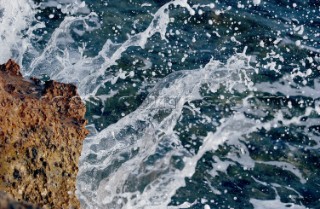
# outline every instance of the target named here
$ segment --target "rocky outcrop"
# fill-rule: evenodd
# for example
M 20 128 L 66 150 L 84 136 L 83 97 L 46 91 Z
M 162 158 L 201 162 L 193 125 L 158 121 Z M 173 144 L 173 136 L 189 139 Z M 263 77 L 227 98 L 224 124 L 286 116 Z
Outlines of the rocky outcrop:
M 4 191 L 11 195 L 18 201 L 25 201 L 36 204 L 45 208 L 80 208 L 79 203 L 75 195 L 75 182 L 78 169 L 78 161 L 82 147 L 82 142 L 89 131 L 85 130 L 86 119 L 84 121 L 85 107 L 77 93 L 75 85 L 59 83 L 54 81 L 49 81 L 44 83 L 37 79 L 24 79 L 21 75 L 19 66 L 10 59 L 5 65 L 0 65 L 0 151 L 1 155 L 0 162 L 0 191 Z

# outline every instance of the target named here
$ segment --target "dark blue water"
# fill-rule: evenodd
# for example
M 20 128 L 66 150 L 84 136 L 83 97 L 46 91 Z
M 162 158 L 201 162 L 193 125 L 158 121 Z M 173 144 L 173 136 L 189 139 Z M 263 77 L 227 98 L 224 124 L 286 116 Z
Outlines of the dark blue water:
M 8 50 L 0 55 L 17 59 L 22 64 L 25 75 L 48 77 L 62 81 L 76 84 L 87 106 L 87 116 L 91 133 L 84 145 L 78 178 L 77 193 L 83 208 L 231 208 L 296 208 L 320 208 L 320 119 L 320 4 L 318 0 L 300 1 L 269 0 L 239 1 L 189 1 L 185 0 L 167 1 L 156 0 L 152 1 L 88 1 L 64 0 L 22 1 L 5 4 L 0 0 L 0 46 Z M 18 12 L 15 18 L 9 13 L 10 9 Z M 17 29 L 10 33 L 10 25 Z M 12 38 L 20 38 L 17 43 Z

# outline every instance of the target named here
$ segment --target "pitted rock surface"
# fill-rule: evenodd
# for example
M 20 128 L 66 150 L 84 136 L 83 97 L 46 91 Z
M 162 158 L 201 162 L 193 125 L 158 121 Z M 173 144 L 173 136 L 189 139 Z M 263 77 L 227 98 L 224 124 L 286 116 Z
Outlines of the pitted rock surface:
M 82 147 L 82 143 L 88 132 L 85 127 L 87 121 L 84 119 L 85 107 L 76 91 L 76 87 L 71 84 L 64 84 L 53 81 L 49 81 L 44 84 L 37 79 L 24 79 L 21 74 L 19 66 L 14 61 L 10 60 L 5 64 L 0 66 L 0 150 L 1 154 L 0 163 L 0 191 L 4 191 L 11 195 L 18 201 L 25 201 L 36 204 L 44 208 L 80 208 L 79 203 L 75 195 L 75 184 L 78 167 L 78 162 Z

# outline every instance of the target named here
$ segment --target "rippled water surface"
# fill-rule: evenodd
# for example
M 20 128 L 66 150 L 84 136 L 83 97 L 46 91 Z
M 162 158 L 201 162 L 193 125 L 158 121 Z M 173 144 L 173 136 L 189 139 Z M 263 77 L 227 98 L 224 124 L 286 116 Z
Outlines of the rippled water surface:
M 224 0 L 176 0 L 172 1 L 158 0 L 96 0 L 83 1 L 79 0 L 0 0 L 0 63 L 12 57 L 22 66 L 24 75 L 56 80 L 76 84 L 87 107 L 87 116 L 91 133 L 84 143 L 77 182 L 77 194 L 83 208 L 131 208 L 136 209 L 197 208 L 254 208 L 259 209 L 280 208 L 320 208 L 320 10 L 319 0 Z

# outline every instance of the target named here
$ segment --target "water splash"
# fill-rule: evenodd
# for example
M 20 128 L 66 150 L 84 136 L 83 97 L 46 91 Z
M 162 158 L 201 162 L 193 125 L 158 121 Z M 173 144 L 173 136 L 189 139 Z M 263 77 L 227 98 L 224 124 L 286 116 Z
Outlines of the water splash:
M 193 27 L 206 28 L 204 43 L 209 44 L 213 36 L 222 41 L 222 47 L 217 46 L 219 54 L 223 54 L 232 42 L 238 50 L 245 48 L 244 53 L 236 53 L 224 62 L 217 61 L 213 58 L 195 70 L 182 70 L 150 81 L 143 81 L 145 86 L 153 83 L 148 95 L 138 107 L 115 123 L 99 131 L 92 132 L 85 142 L 81 158 L 78 179 L 77 194 L 84 208 L 191 208 L 201 207 L 208 208 L 216 203 L 207 196 L 213 195 L 229 197 L 228 190 L 215 182 L 220 182 L 219 178 L 244 178 L 254 189 L 264 186 L 267 193 L 260 192 L 247 196 L 248 207 L 265 208 L 271 205 L 278 208 L 290 207 L 295 208 L 306 208 L 302 202 L 308 203 L 301 188 L 311 188 L 313 183 L 312 165 L 302 165 L 304 156 L 318 159 L 315 153 L 320 147 L 318 129 L 320 108 L 318 91 L 320 86 L 318 76 L 319 64 L 318 48 L 307 42 L 309 27 L 292 19 L 284 29 L 266 40 L 259 40 L 258 45 L 245 47 L 239 32 L 229 35 L 231 28 L 238 31 L 247 23 L 243 20 L 235 21 L 232 11 L 235 7 L 240 11 L 246 7 L 240 2 L 234 7 L 227 5 L 224 9 L 221 4 L 193 5 L 186 0 L 171 1 L 156 8 L 147 26 L 138 33 L 127 34 L 125 41 L 118 43 L 107 39 L 95 55 L 88 56 L 86 52 L 91 43 L 78 41 L 102 28 L 101 15 L 89 10 L 88 2 L 78 1 L 44 1 L 38 8 L 30 1 L 14 1 L 4 3 L 0 0 L 0 42 L 1 48 L 0 56 L 4 63 L 9 56 L 17 59 L 22 66 L 24 75 L 40 76 L 46 74 L 59 81 L 75 83 L 79 88 L 81 96 L 88 101 L 93 97 L 97 98 L 97 103 L 112 100 L 122 87 L 102 95 L 97 93 L 108 84 L 115 85 L 122 80 L 137 81 L 134 70 L 112 70 L 129 50 L 133 48 L 146 49 L 153 38 L 169 45 L 160 52 L 175 50 L 171 38 L 189 38 L 181 35 Z M 44 23 L 35 19 L 37 10 L 55 6 L 65 15 L 43 47 L 34 48 L 37 29 L 45 27 Z M 174 65 L 182 64 L 192 57 L 193 47 L 201 43 L 201 35 L 192 37 L 178 62 L 167 62 L 169 70 Z M 192 181 L 206 185 L 210 189 L 204 194 L 198 194 L 194 197 L 181 198 L 189 188 Z M 268 179 L 256 172 L 261 170 L 267 172 L 272 169 L 291 178 L 279 183 L 278 178 Z M 290 56 L 292 48 L 309 54 L 290 61 L 285 60 L 283 51 L 287 51 Z M 143 65 L 136 70 L 146 72 L 153 69 L 154 63 L 143 56 Z M 252 22 L 255 16 L 261 25 L 272 28 L 274 22 L 252 14 L 248 16 Z M 174 17 L 178 13 L 186 17 L 177 30 L 173 27 Z M 256 8 L 263 10 L 269 1 L 252 1 Z M 303 41 L 286 37 L 287 28 L 292 28 L 292 33 Z M 222 200 L 231 204 L 242 197 Z M 225 25 L 229 20 L 233 24 L 224 31 Z M 276 30 L 282 30 L 282 24 L 275 24 Z M 90 118 L 102 118 L 102 115 L 89 115 Z M 159 60 L 167 57 L 159 52 Z M 201 170 L 202 163 L 210 168 Z M 188 139 L 184 139 L 184 134 L 191 133 Z M 143 4 L 147 8 L 152 8 L 152 4 Z M 200 22 L 208 16 L 208 23 Z M 315 32 L 310 35 L 315 34 L 312 40 L 318 40 Z M 194 21 L 194 25 L 183 27 Z M 207 29 L 208 25 L 217 27 Z M 95 125 L 89 124 L 93 131 Z M 223 207 L 230 206 L 220 202 Z M 246 6 L 251 9 L 251 2 Z M 236 167 L 240 172 L 233 172 Z M 215 50 L 209 49 L 210 54 Z M 287 192 L 289 199 L 285 199 Z
M 205 84 L 209 85 L 211 91 L 215 92 L 223 83 L 230 91 L 237 85 L 242 85 L 249 89 L 253 85 L 247 74 L 253 70 L 248 64 L 248 58 L 242 53 L 229 60 L 225 67 L 216 61 L 210 61 L 203 69 L 173 73 L 157 85 L 139 109 L 114 124 L 103 130 L 91 139 L 86 140 L 81 159 L 81 169 L 79 173 L 78 195 L 87 208 L 166 208 L 178 188 L 185 186 L 185 178 L 190 177 L 194 174 L 197 161 L 208 151 L 215 150 L 233 134 L 239 136 L 244 133 L 238 131 L 244 128 L 243 123 L 231 134 L 229 128 L 235 129 L 235 125 L 243 118 L 233 119 L 220 127 L 216 134 L 209 133 L 197 155 L 193 156 L 182 146 L 178 136 L 174 129 L 186 103 L 201 99 L 200 88 Z M 173 158 L 179 156 L 185 165 L 181 171 L 172 164 Z M 156 118 L 163 111 L 168 113 L 160 120 Z M 172 107 L 168 102 L 164 107 L 162 101 L 174 101 Z
M 44 27 L 44 24 L 40 23 L 35 23 L 36 7 L 31 0 L 14 0 L 10 1 L 2 0 L 0 2 L 1 7 L 0 12 L 0 44 L 1 48 L 0 55 L 0 63 L 5 63 L 9 58 L 15 59 L 22 67 L 22 62 L 23 56 L 28 49 L 33 48 L 30 42 L 30 39 L 34 38 L 33 31 L 39 28 Z

